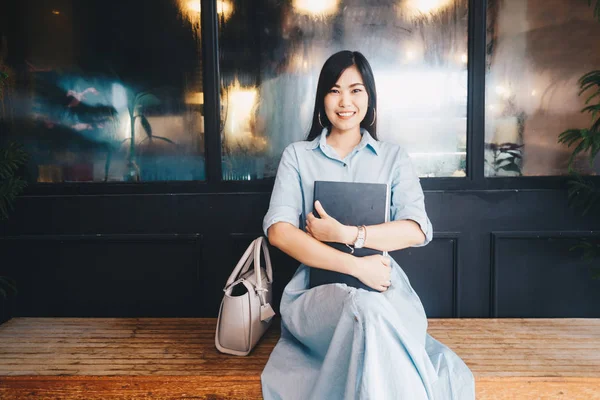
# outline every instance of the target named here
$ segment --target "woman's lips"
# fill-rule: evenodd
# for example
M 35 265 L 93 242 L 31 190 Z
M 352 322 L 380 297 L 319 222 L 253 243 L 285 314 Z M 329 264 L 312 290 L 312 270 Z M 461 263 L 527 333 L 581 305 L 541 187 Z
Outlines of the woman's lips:
M 353 117 L 356 113 L 357 112 L 351 111 L 349 112 L 337 112 L 336 115 L 341 119 L 349 119 Z

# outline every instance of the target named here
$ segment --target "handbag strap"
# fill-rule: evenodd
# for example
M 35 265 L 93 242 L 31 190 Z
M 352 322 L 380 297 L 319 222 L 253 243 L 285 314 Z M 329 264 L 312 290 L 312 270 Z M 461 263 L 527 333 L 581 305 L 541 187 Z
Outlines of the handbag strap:
M 239 275 L 242 275 L 249 270 L 251 264 L 254 263 L 255 272 L 257 280 L 257 290 L 263 290 L 262 285 L 262 279 L 260 267 L 260 252 L 262 248 L 265 257 L 267 278 L 269 283 L 273 283 L 272 272 L 272 266 L 270 256 L 266 242 L 262 236 L 260 236 L 251 243 L 246 250 L 229 277 L 225 287 L 225 290 L 237 280 Z
M 254 268 L 257 284 L 255 289 L 259 296 L 260 301 L 263 306 L 267 304 L 265 293 L 269 289 L 262 286 L 262 280 L 260 264 L 260 254 L 262 249 L 265 255 L 266 270 L 268 283 L 272 283 L 272 269 L 270 257 L 268 249 L 266 242 L 262 236 L 260 236 L 255 240 L 254 253 Z
M 265 268 L 268 282 L 271 283 L 273 282 L 272 271 L 272 267 L 270 255 L 267 244 L 267 240 L 261 236 L 255 240 L 255 252 L 254 259 L 250 258 L 247 260 L 240 274 L 241 276 L 248 271 L 250 266 L 254 260 L 258 260 L 258 265 L 255 261 L 255 269 L 257 264 L 260 270 L 260 250 L 262 249 L 264 256 L 266 265 Z
M 248 264 L 253 260 L 249 258 L 253 251 L 255 244 L 254 240 L 248 247 L 238 262 L 236 266 L 229 277 L 226 284 L 225 291 L 237 278 L 245 264 Z

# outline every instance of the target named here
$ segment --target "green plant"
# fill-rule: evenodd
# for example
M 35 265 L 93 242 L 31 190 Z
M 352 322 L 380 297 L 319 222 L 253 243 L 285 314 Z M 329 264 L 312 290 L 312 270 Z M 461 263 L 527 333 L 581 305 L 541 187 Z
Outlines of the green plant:
M 5 299 L 10 295 L 16 295 L 18 292 L 15 280 L 11 278 L 4 276 L 0 276 L 0 297 L 4 298 Z
M 590 264 L 590 269 L 592 273 L 592 277 L 595 279 L 600 279 L 600 266 L 591 265 L 595 260 L 600 249 L 600 243 L 595 243 L 588 240 L 582 239 L 579 243 L 575 245 L 570 248 L 571 251 L 580 249 L 582 252 L 582 258 L 586 263 Z
M 9 212 L 13 206 L 13 202 L 26 186 L 27 182 L 20 177 L 18 173 L 20 168 L 27 162 L 27 155 L 22 146 L 14 142 L 9 142 L 0 145 L 0 220 L 4 220 L 8 219 Z M 8 79 L 8 74 L 0 70 L 0 100 L 4 99 L 4 93 L 5 83 Z
M 27 155 L 20 144 L 13 142 L 9 142 L 0 148 L 0 220 L 6 220 L 9 216 L 9 212 L 13 207 L 13 203 L 16 198 L 28 184 L 18 174 L 19 168 L 24 165 L 27 159 Z
M 491 143 L 485 143 L 485 149 L 492 152 L 492 161 L 485 160 L 491 167 L 494 171 L 494 175 L 498 175 L 500 171 L 515 172 L 520 176 L 523 174 L 517 161 L 522 159 L 521 148 L 524 146 L 513 143 L 505 143 L 501 144 Z
M 25 180 L 21 179 L 18 175 L 19 168 L 24 165 L 27 159 L 27 155 L 21 146 L 13 142 L 8 142 L 0 147 L 0 220 L 4 220 L 8 219 L 9 211 L 12 209 L 15 198 L 20 194 L 27 184 Z M 6 276 L 0 276 L 0 297 L 5 299 L 10 295 L 15 295 L 17 291 L 16 283 L 13 279 Z M 3 100 L 4 94 L 5 83 L 9 76 L 4 72 L 0 71 L 0 100 Z
M 138 118 L 147 137 L 144 140 L 151 142 L 156 139 L 175 145 L 177 144 L 168 138 L 153 134 L 151 125 L 148 120 L 146 114 L 147 110 L 153 107 L 159 106 L 163 102 L 159 98 L 167 94 L 169 88 L 158 88 L 158 89 L 136 92 L 130 91 L 128 98 L 128 109 L 130 120 L 130 137 L 122 140 L 120 145 L 129 140 L 129 149 L 127 170 L 125 179 L 129 181 L 140 181 L 140 169 L 137 164 L 136 145 L 136 122 Z M 109 152 L 105 170 L 105 180 L 107 180 L 112 152 Z
M 588 93 L 585 106 L 580 112 L 591 114 L 591 124 L 589 128 L 575 129 L 569 129 L 563 132 L 559 136 L 558 142 L 564 144 L 568 147 L 575 145 L 568 162 L 568 171 L 572 178 L 567 182 L 569 206 L 580 211 L 583 216 L 600 205 L 600 190 L 591 179 L 584 178 L 573 166 L 577 156 L 582 154 L 589 153 L 589 164 L 591 168 L 600 149 L 600 70 L 594 70 L 583 75 L 578 81 L 580 89 L 579 96 Z M 595 261 L 600 253 L 600 243 L 595 243 L 587 240 L 583 240 L 578 244 L 574 246 L 570 250 L 583 250 L 582 259 L 590 264 Z M 593 13 L 595 18 L 600 22 L 600 0 L 596 0 Z M 591 266 L 594 278 L 600 279 L 600 267 Z M 588 0 L 588 5 L 592 6 L 592 0 Z

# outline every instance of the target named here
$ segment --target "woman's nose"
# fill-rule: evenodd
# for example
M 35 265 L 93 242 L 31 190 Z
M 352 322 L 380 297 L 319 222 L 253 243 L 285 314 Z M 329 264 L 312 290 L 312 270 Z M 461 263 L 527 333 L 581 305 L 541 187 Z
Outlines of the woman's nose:
M 351 99 L 349 94 L 343 93 L 342 94 L 340 97 L 340 101 L 339 106 L 342 107 L 346 107 L 350 105 L 351 105 Z

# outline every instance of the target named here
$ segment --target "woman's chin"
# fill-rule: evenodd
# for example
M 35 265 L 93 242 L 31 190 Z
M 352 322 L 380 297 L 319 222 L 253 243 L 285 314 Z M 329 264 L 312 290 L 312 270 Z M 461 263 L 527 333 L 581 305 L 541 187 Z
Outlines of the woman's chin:
M 341 133 L 345 132 L 360 131 L 360 122 L 348 120 L 338 120 L 332 123 L 333 129 L 331 129 L 337 132 Z

